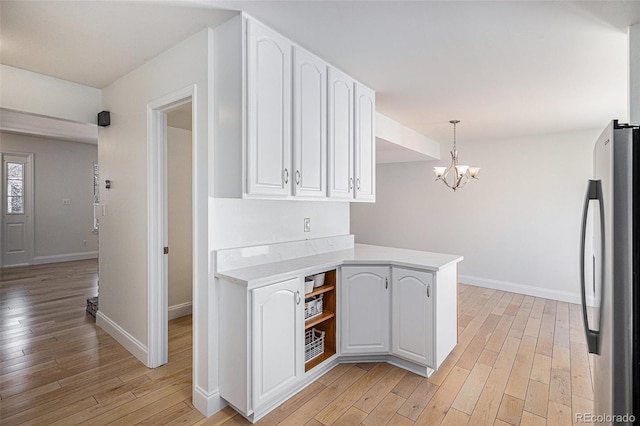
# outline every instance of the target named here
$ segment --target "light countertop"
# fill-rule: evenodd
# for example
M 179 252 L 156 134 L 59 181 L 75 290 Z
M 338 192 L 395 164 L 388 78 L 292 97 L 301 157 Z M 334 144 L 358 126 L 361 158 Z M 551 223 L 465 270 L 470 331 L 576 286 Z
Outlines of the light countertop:
M 463 256 L 363 244 L 355 244 L 354 248 L 269 263 L 215 273 L 218 278 L 225 279 L 252 288 L 300 276 L 306 276 L 326 271 L 344 265 L 385 265 L 415 268 L 431 271 L 437 271 L 453 265 L 463 260 Z

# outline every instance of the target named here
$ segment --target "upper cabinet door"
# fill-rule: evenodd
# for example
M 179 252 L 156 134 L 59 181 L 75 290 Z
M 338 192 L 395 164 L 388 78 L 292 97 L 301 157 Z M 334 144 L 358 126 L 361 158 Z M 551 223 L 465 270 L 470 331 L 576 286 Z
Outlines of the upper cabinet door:
M 353 199 L 354 193 L 354 173 L 353 116 L 354 112 L 353 103 L 354 81 L 345 74 L 333 68 L 329 68 L 328 75 L 328 194 L 331 199 Z
M 355 88 L 355 157 L 356 169 L 355 196 L 356 200 L 367 201 L 375 201 L 375 177 L 376 173 L 375 166 L 375 92 L 361 85 L 356 83 Z
M 293 175 L 294 195 L 298 196 L 319 197 L 326 197 L 326 169 L 327 165 L 326 124 L 326 72 L 327 68 L 324 62 L 300 48 L 294 46 L 294 142 L 293 146 L 294 154 L 294 166 Z
M 292 76 L 291 43 L 261 24 L 252 20 L 247 20 L 247 119 L 246 170 L 247 177 L 246 192 L 251 195 L 268 195 L 287 196 L 290 192 L 290 185 L 292 181 L 291 164 L 291 96 Z

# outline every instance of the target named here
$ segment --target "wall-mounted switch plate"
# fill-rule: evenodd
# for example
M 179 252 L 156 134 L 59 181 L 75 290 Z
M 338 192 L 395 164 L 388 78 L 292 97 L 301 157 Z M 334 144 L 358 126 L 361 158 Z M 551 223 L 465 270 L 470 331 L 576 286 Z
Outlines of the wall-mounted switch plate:
M 310 218 L 304 218 L 304 232 L 310 232 Z

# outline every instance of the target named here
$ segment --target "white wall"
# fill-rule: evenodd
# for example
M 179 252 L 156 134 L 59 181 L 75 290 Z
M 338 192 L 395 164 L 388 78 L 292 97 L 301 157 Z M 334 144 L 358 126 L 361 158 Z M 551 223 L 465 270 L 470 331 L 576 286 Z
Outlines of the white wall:
M 48 76 L 5 65 L 0 64 L 0 107 L 26 112 L 71 120 L 86 123 L 97 123 L 97 113 L 101 111 L 101 90 Z
M 194 404 L 199 410 L 209 413 L 219 408 L 220 401 L 217 395 L 217 341 L 216 301 L 213 286 L 213 273 L 209 265 L 208 198 L 211 183 L 208 171 L 210 136 L 209 122 L 211 93 L 210 78 L 212 30 L 206 29 L 147 62 L 142 66 L 103 89 L 103 109 L 111 111 L 111 126 L 99 129 L 99 152 L 102 184 L 106 178 L 113 182 L 110 190 L 102 189 L 101 199 L 107 214 L 101 218 L 100 243 L 100 311 L 97 322 L 116 336 L 135 354 L 144 361 L 148 348 L 148 286 L 158 283 L 149 283 L 148 262 L 149 250 L 161 250 L 161 247 L 149 247 L 148 195 L 147 174 L 147 107 L 150 102 L 195 85 L 193 112 L 195 121 L 193 154 L 194 238 L 194 291 L 193 295 L 194 347 Z
M 35 240 L 34 263 L 48 263 L 97 257 L 98 241 L 93 231 L 93 164 L 97 162 L 97 146 L 88 144 L 49 139 L 39 137 L 0 133 L 0 150 L 7 152 L 34 153 L 34 234 Z M 63 205 L 63 199 L 70 199 L 71 205 Z
M 168 302 L 170 319 L 187 314 L 191 311 L 189 304 L 192 302 L 192 282 L 193 278 L 192 263 L 192 168 L 191 164 L 192 156 L 192 132 L 187 130 L 172 127 L 168 127 L 167 142 L 168 194 L 168 243 L 170 248 L 168 270 Z
M 320 202 L 249 200 L 216 198 L 213 202 L 214 210 L 212 228 L 214 239 L 215 249 L 224 249 L 310 239 L 349 234 L 349 202 Z M 311 232 L 304 232 L 303 224 L 304 218 L 311 218 Z
M 460 140 L 459 149 L 462 161 L 482 167 L 479 181 L 473 181 L 455 193 L 440 182 L 435 182 L 432 167 L 445 162 L 425 162 L 377 165 L 377 202 L 373 204 L 353 204 L 351 208 L 351 230 L 359 242 L 385 245 L 464 255 L 460 270 L 462 282 L 575 302 L 579 301 L 579 244 L 581 215 L 586 183 L 591 176 L 593 146 L 602 129 L 540 136 L 520 139 L 466 143 Z M 443 151 L 451 147 L 443 145 Z

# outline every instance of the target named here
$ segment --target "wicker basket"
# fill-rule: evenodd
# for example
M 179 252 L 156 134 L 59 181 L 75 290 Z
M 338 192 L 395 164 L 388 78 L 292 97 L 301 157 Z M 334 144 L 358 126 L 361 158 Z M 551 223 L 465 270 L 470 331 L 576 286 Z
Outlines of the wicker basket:
M 305 320 L 315 317 L 322 314 L 323 310 L 323 294 L 316 296 L 305 300 Z
M 317 330 L 315 328 L 311 328 L 305 332 L 305 363 L 323 354 L 324 353 L 325 333 L 326 332 Z

